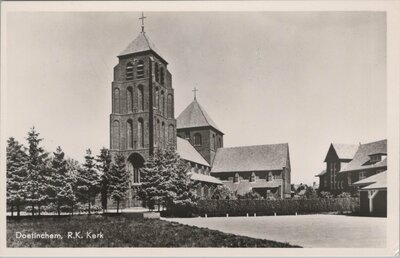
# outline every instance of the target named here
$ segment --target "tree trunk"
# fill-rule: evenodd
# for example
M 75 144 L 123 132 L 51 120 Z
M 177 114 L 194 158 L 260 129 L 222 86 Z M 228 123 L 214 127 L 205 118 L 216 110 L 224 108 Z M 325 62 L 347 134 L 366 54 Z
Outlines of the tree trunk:
M 117 215 L 119 212 L 119 200 L 117 200 Z
M 42 215 L 41 214 L 41 206 L 42 205 L 38 204 L 38 216 Z
M 17 209 L 17 217 L 21 216 L 20 215 L 20 205 L 18 202 Z
M 57 206 L 57 211 L 59 217 L 60 215 L 60 205 L 58 201 Z
M 14 214 L 14 207 L 15 206 L 11 205 L 11 215 L 13 218 Z
M 89 196 L 88 200 L 89 198 L 88 207 L 88 213 L 90 216 L 91 212 L 91 201 Z
M 34 216 L 34 204 L 32 202 L 32 216 Z

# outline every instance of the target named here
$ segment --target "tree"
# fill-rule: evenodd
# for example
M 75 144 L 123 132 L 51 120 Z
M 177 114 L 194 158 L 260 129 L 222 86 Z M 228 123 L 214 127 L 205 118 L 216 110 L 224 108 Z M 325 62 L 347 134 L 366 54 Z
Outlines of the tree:
M 171 146 L 164 150 L 157 149 L 153 155 L 146 162 L 141 175 L 141 179 L 142 185 L 139 194 L 142 199 L 146 200 L 149 209 L 152 209 L 155 203 L 160 204 L 167 208 L 173 206 L 175 204 L 183 204 L 185 205 L 193 203 L 195 199 L 192 189 L 193 184 L 188 173 L 189 169 L 189 165 L 181 159 L 172 146 Z
M 102 207 L 105 211 L 107 208 L 107 202 L 109 194 L 109 184 L 110 170 L 112 159 L 109 149 L 107 149 L 103 147 L 100 151 L 100 155 L 98 155 L 96 161 L 97 163 L 96 168 L 102 173 L 100 179 L 101 188 L 100 193 L 101 191 L 101 197 Z
M 28 157 L 23 146 L 11 136 L 7 141 L 6 155 L 7 157 L 6 161 L 7 179 L 7 202 L 11 207 L 12 217 L 14 210 L 14 206 L 17 210 L 17 216 L 20 216 L 20 208 L 24 201 L 25 195 L 25 186 L 27 174 L 27 161 Z
M 54 153 L 54 157 L 51 162 L 51 169 L 52 171 L 50 179 L 50 183 L 51 191 L 50 198 L 54 204 L 56 208 L 58 216 L 60 215 L 63 205 L 72 206 L 75 202 L 75 195 L 73 189 L 73 180 L 71 176 L 68 172 L 67 162 L 64 157 L 65 155 L 60 146 Z
M 91 213 L 91 203 L 94 199 L 99 189 L 99 184 L 100 178 L 95 168 L 94 156 L 93 158 L 90 148 L 86 151 L 85 162 L 83 168 L 79 170 L 77 177 L 77 191 L 80 198 L 84 202 L 88 203 L 88 210 L 89 216 Z
M 115 156 L 114 161 L 111 165 L 111 168 L 108 177 L 109 190 L 111 198 L 117 202 L 117 214 L 119 211 L 119 207 L 120 203 L 126 196 L 127 191 L 129 188 L 129 176 L 128 172 L 126 168 L 125 159 L 122 154 L 119 153 Z
M 314 199 L 318 198 L 318 195 L 316 191 L 313 187 L 309 186 L 306 186 L 306 190 L 305 195 L 307 199 Z
M 322 191 L 320 193 L 321 198 L 324 198 L 329 199 L 333 198 L 333 196 L 330 192 Z
M 26 201 L 29 203 L 32 209 L 32 217 L 34 214 L 34 210 L 36 205 L 38 208 L 38 213 L 40 216 L 40 208 L 48 198 L 48 192 L 47 177 L 48 171 L 46 165 L 48 155 L 40 145 L 40 143 L 43 139 L 39 138 L 40 134 L 35 131 L 35 127 L 32 127 L 28 134 L 27 140 L 29 145 L 28 150 L 27 172 L 27 176 L 25 184 Z
M 218 185 L 215 190 L 212 196 L 211 195 L 211 199 L 235 199 L 235 195 L 233 193 L 227 186 L 223 185 Z
M 263 199 L 263 197 L 258 193 L 253 191 L 249 191 L 251 192 L 248 192 L 243 195 L 237 195 L 238 199 L 249 199 L 256 200 Z

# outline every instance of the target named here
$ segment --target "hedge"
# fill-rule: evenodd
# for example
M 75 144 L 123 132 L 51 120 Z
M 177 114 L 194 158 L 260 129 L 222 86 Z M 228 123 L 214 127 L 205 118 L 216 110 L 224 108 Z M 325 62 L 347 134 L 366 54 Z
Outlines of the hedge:
M 247 213 L 252 216 L 255 212 L 258 215 L 283 215 L 304 214 L 311 214 L 329 212 L 349 212 L 354 213 L 359 210 L 359 198 L 350 197 L 348 198 L 337 198 L 325 199 L 321 198 L 313 199 L 290 199 L 268 200 L 255 200 L 247 199 L 225 200 L 199 200 L 197 204 L 190 208 L 186 207 L 183 210 L 181 207 L 177 206 L 170 209 L 167 215 L 172 216 L 206 216 L 226 216 L 227 213 L 230 216 L 246 216 Z

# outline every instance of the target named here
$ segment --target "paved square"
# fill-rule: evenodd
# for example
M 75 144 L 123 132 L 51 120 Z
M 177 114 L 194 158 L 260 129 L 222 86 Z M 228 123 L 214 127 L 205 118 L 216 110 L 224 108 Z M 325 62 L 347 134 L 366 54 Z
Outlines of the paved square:
M 299 216 L 274 216 L 252 217 L 224 217 L 202 218 L 164 218 L 167 220 L 189 225 L 217 230 L 228 233 L 283 242 L 286 242 L 304 247 L 325 248 L 333 247 L 340 248 L 378 248 L 386 246 L 386 218 L 365 217 L 361 217 L 337 215 L 303 215 Z

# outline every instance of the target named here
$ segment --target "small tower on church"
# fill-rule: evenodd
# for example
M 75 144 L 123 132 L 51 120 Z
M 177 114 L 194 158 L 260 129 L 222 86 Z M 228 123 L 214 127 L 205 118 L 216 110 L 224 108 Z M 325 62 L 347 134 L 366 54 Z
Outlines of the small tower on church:
M 223 137 L 224 133 L 222 132 L 204 109 L 197 100 L 196 95 L 196 87 L 194 90 L 194 99 L 192 103 L 178 116 L 177 121 L 177 135 L 182 138 L 187 139 L 211 166 L 212 165 L 215 157 L 216 152 L 218 148 L 223 148 Z
M 154 152 L 155 148 L 165 148 L 169 145 L 176 146 L 176 121 L 174 117 L 174 91 L 172 87 L 171 75 L 167 68 L 168 63 L 160 54 L 145 32 L 143 22 L 145 18 L 142 13 L 142 29 L 138 36 L 118 55 L 119 62 L 114 68 L 114 79 L 112 83 L 112 112 L 110 116 L 110 148 L 112 153 L 121 152 L 126 157 L 128 169 L 131 171 L 133 183 L 140 183 L 140 168 L 143 167 L 145 161 Z

